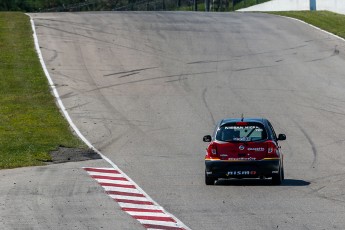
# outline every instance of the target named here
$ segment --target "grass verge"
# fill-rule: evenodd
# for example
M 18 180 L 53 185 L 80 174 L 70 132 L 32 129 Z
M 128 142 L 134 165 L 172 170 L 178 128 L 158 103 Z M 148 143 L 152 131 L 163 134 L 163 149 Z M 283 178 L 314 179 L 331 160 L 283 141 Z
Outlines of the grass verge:
M 50 91 L 47 80 L 40 64 L 34 45 L 31 26 L 29 17 L 22 13 L 16 12 L 0 12 L 0 45 L 1 49 L 0 56 L 0 152 L 0 169 L 28 166 L 41 165 L 50 160 L 49 152 L 56 149 L 60 146 L 86 148 L 82 141 L 73 135 L 66 120 L 62 116 L 55 103 L 55 100 Z
M 330 32 L 343 38 L 345 38 L 345 15 L 339 14 L 333 12 L 325 11 L 291 11 L 287 12 L 266 12 L 268 13 L 295 18 L 306 22 L 322 29 L 326 31 Z

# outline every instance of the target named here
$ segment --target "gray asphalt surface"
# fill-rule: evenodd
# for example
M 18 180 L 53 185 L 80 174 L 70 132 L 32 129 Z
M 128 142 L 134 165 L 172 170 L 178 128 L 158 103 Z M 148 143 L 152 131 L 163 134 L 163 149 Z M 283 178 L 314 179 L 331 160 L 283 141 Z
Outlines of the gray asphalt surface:
M 296 21 L 269 15 L 250 13 L 186 13 L 180 12 L 85 13 L 33 14 L 40 44 L 48 69 L 72 118 L 85 136 L 104 154 L 114 162 L 146 191 L 151 197 L 192 229 L 345 229 L 345 223 L 345 115 L 345 42 Z M 281 186 L 270 186 L 269 182 L 255 181 L 222 181 L 216 186 L 205 186 L 204 181 L 204 152 L 206 144 L 201 141 L 203 135 L 212 133 L 215 122 L 224 117 L 239 117 L 243 112 L 246 117 L 266 117 L 272 122 L 277 132 L 286 134 L 289 139 L 281 144 L 285 155 L 285 183 Z M 81 215 L 72 205 L 68 212 L 74 219 L 65 218 L 66 223 L 88 219 L 89 228 L 93 228 L 94 222 L 105 221 L 109 230 L 112 222 L 127 221 L 114 229 L 122 229 L 128 222 L 133 229 L 142 227 L 113 209 L 114 219 L 102 217 L 103 208 L 95 205 L 88 217 Z M 50 186 L 76 190 L 85 195 L 85 186 L 77 177 L 57 180 Z M 51 205 L 46 205 L 34 211 L 47 220 L 52 219 L 47 213 Z M 107 198 L 100 190 L 94 193 L 94 205 Z M 13 205 L 31 207 L 31 200 Z M 53 192 L 47 203 L 57 202 Z M 61 203 L 61 215 L 65 215 L 66 207 Z M 53 169 L 61 178 L 59 167 L 55 165 Z M 22 193 L 12 187 L 23 201 Z M 80 175 L 83 180 L 90 180 L 84 175 Z M 46 186 L 43 180 L 40 186 Z
M 83 166 L 102 167 L 110 167 L 102 160 L 97 160 L 93 161 L 67 163 L 38 167 L 33 167 L 5 170 L 0 170 L 0 229 L 46 230 L 75 229 L 124 229 L 129 230 L 138 229 L 142 229 L 141 225 L 135 220 L 120 210 L 120 208 L 110 197 L 106 195 L 102 187 L 97 184 L 82 168 Z

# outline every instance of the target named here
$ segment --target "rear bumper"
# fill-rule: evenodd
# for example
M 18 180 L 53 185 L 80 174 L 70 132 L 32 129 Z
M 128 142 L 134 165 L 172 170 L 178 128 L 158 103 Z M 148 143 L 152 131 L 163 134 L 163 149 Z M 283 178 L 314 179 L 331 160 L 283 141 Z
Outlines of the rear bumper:
M 253 161 L 234 161 L 212 160 L 205 160 L 206 170 L 206 175 L 210 177 L 219 178 L 249 178 L 268 177 L 272 177 L 273 174 L 278 174 L 281 160 L 278 158 L 269 158 L 261 160 Z

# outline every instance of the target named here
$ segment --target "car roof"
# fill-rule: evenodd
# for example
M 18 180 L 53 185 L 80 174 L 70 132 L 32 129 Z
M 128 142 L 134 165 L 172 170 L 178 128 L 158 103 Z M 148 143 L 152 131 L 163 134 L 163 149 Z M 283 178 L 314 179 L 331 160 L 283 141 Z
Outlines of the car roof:
M 240 118 L 226 118 L 222 120 L 221 120 L 219 124 L 219 126 L 223 126 L 225 124 L 237 122 L 259 122 L 257 123 L 265 124 L 267 121 L 267 119 L 263 118 L 242 118 L 244 119 Z

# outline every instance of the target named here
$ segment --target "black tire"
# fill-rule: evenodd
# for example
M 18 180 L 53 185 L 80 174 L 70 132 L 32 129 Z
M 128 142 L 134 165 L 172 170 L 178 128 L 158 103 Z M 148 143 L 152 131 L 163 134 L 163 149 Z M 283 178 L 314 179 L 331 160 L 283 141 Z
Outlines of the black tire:
M 278 174 L 273 174 L 272 179 L 272 184 L 275 185 L 280 185 L 284 179 L 284 169 L 282 168 L 280 168 Z
M 208 185 L 214 185 L 214 184 L 216 180 L 216 178 L 209 176 L 208 177 L 205 171 L 205 184 Z
M 282 169 L 282 180 L 286 179 L 285 178 L 284 171 L 284 166 Z

